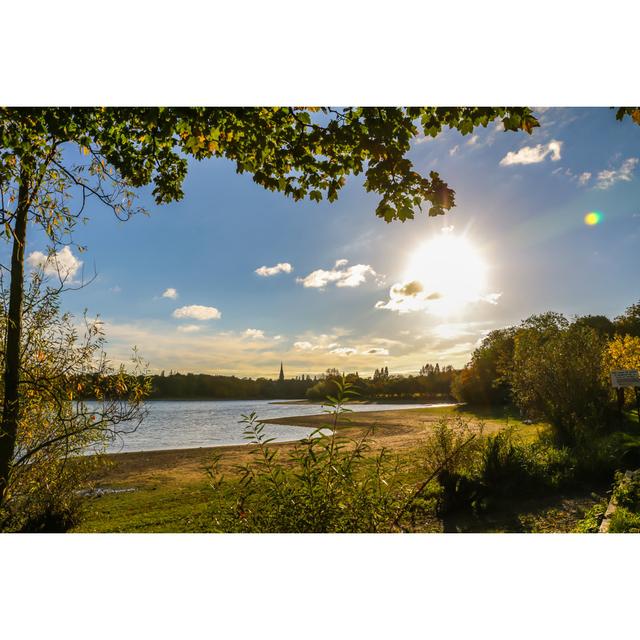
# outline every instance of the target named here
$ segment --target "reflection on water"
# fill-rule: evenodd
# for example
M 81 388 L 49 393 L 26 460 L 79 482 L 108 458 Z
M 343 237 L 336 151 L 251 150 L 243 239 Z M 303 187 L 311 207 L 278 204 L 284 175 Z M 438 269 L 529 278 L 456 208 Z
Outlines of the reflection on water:
M 137 451 L 205 447 L 247 443 L 243 435 L 245 425 L 239 423 L 243 415 L 255 412 L 260 419 L 320 414 L 322 406 L 303 404 L 275 404 L 269 400 L 214 401 L 148 401 L 149 413 L 135 432 L 123 435 L 122 440 L 114 441 L 108 448 L 108 452 Z M 267 424 L 264 429 L 265 435 L 278 441 L 290 441 L 304 438 L 313 432 L 314 428 Z M 440 405 L 393 404 L 380 404 L 372 405 L 356 404 L 349 407 L 355 412 L 427 407 Z

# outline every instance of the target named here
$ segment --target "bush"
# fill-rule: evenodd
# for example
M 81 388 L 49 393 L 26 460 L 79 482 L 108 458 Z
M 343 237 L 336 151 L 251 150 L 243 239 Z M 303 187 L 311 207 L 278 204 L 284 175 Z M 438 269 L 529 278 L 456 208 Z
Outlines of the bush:
M 145 414 L 142 402 L 148 389 L 146 379 L 126 372 L 123 366 L 115 370 L 110 367 L 102 350 L 104 339 L 99 322 L 85 319 L 85 334 L 80 336 L 73 317 L 59 312 L 59 290 L 45 288 L 41 273 L 35 273 L 26 292 L 24 319 L 24 341 L 21 358 L 20 383 L 21 392 L 20 409 L 14 454 L 10 462 L 9 476 L 0 510 L 0 531 L 65 531 L 75 524 L 78 517 L 76 492 L 86 480 L 100 458 L 83 455 L 90 450 L 101 452 L 109 439 L 125 431 L 125 424 L 133 431 Z M 0 290 L 0 339 L 4 340 L 7 325 L 5 292 Z M 101 400 L 90 407 L 84 402 L 83 397 L 96 397 Z M 0 351 L 0 369 L 4 366 L 4 353 Z
M 610 483 L 616 471 L 620 468 L 622 455 L 620 440 L 617 435 L 599 437 L 588 443 L 584 443 L 572 450 L 571 455 L 574 464 L 573 475 L 576 481 L 590 481 L 606 483 Z
M 607 508 L 607 501 L 601 501 L 586 511 L 583 517 L 576 525 L 574 529 L 574 533 L 598 533 Z
M 354 394 L 350 384 L 337 381 L 337 395 L 327 401 L 332 404 L 333 422 L 325 426 L 332 430 L 329 436 L 319 429 L 293 449 L 289 460 L 281 461 L 278 449 L 270 446 L 271 440 L 264 435 L 264 426 L 254 413 L 244 417 L 245 436 L 255 444 L 254 460 L 242 468 L 242 479 L 237 489 L 235 500 L 229 503 L 224 479 L 220 474 L 217 461 L 207 470 L 216 500 L 215 524 L 217 529 L 226 532 L 373 532 L 390 530 L 406 496 L 396 482 L 398 476 L 396 463 L 383 451 L 375 456 L 370 456 L 369 432 L 356 441 L 341 437 L 336 430 L 338 415 L 348 411 L 343 405 Z
M 640 514 L 631 512 L 631 511 L 623 507 L 618 507 L 612 515 L 609 526 L 609 533 L 640 533 Z
M 432 462 L 416 481 L 409 481 L 409 468 L 383 450 L 376 454 L 371 451 L 371 430 L 356 440 L 341 436 L 336 428 L 339 415 L 342 424 L 345 420 L 342 414 L 349 411 L 343 406 L 354 394 L 353 385 L 343 380 L 334 382 L 338 392 L 328 398 L 330 422 L 294 447 L 288 459 L 282 461 L 279 449 L 270 445 L 271 440 L 264 435 L 264 426 L 254 414 L 244 417 L 246 437 L 255 444 L 252 461 L 241 468 L 242 478 L 238 486 L 230 487 L 221 473 L 218 458 L 207 470 L 213 490 L 213 522 L 215 530 L 226 532 L 386 532 L 413 529 L 421 509 L 429 507 L 429 501 L 425 499 L 427 490 L 444 469 L 452 472 L 461 464 L 464 457 L 462 450 L 468 443 L 456 437 L 440 440 L 447 448 L 439 450 L 444 454 Z
M 26 533 L 59 533 L 68 531 L 79 523 L 81 514 L 81 499 L 76 492 L 74 483 L 69 483 L 67 477 L 63 477 L 61 482 L 55 483 L 51 486 L 41 488 L 32 496 L 27 499 L 22 499 L 22 507 L 18 510 L 20 517 L 18 531 Z M 62 487 L 62 482 L 66 485 Z
M 640 469 L 639 471 L 623 473 L 620 472 L 616 473 L 613 493 L 613 497 L 619 507 L 626 508 L 633 511 L 640 511 Z
M 513 429 L 508 429 L 486 439 L 482 451 L 479 478 L 487 493 L 508 495 L 529 493 L 544 481 L 544 469 L 537 458 L 535 448 L 514 442 Z
M 470 507 L 474 503 L 476 487 L 473 480 L 481 446 L 482 424 L 474 429 L 469 422 L 458 416 L 453 419 L 441 418 L 436 424 L 421 453 L 422 460 L 427 472 L 434 474 L 441 488 L 437 501 L 436 510 L 439 515 Z

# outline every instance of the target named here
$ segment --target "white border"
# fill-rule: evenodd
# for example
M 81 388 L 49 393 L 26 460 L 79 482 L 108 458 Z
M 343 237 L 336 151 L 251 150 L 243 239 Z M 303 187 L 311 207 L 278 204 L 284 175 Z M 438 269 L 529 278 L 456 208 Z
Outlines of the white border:
M 114 0 L 108 3 L 91 3 L 81 0 L 3 2 L 1 24 L 3 61 L 0 104 L 150 105 L 159 104 L 243 105 L 322 104 L 345 105 L 424 104 L 566 106 L 604 106 L 637 103 L 637 24 L 632 0 L 564 2 L 553 0 L 519 3 L 501 0 L 430 2 L 423 0 L 325 0 L 321 2 L 237 0 L 233 2 Z
M 109 4 L 70 0 L 33 2 L 4 2 L 0 22 L 3 68 L 0 84 L 0 105 L 238 104 L 434 104 L 627 105 L 638 102 L 635 4 L 627 0 L 517 3 L 505 1 L 453 2 L 355 0 L 232 2 L 112 0 Z M 2 635 L 7 637 L 128 638 L 363 638 L 571 638 L 626 637 L 635 624 L 639 557 L 637 536 L 486 535 L 446 536 L 0 536 Z

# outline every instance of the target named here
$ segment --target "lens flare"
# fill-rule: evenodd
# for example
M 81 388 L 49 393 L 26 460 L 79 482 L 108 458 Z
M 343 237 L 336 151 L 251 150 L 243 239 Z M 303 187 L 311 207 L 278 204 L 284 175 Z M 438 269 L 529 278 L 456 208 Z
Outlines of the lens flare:
M 598 224 L 602 221 L 603 217 L 602 213 L 598 211 L 591 211 L 584 216 L 584 221 L 586 225 L 590 226 L 594 226 Z

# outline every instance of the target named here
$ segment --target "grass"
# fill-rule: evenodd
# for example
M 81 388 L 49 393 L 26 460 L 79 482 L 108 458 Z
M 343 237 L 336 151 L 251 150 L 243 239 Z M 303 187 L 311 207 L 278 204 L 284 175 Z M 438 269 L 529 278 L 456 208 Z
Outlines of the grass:
M 220 454 L 223 471 L 232 479 L 237 476 L 236 466 L 248 462 L 251 450 L 246 446 L 237 445 L 225 447 L 114 454 L 107 457 L 110 464 L 95 480 L 98 487 L 134 490 L 85 498 L 82 522 L 74 531 L 83 532 L 185 532 L 206 531 L 210 505 L 211 491 L 204 470 L 216 452 Z M 384 447 L 406 459 L 411 459 L 426 437 L 432 424 L 444 415 L 461 415 L 475 422 L 483 421 L 486 433 L 494 433 L 509 425 L 523 441 L 533 441 L 538 435 L 542 425 L 528 425 L 501 410 L 470 410 L 463 407 L 434 407 L 385 411 L 372 411 L 347 414 L 337 425 L 346 435 L 358 435 L 366 428 L 374 427 L 372 442 L 374 451 Z M 422 531 L 456 530 L 469 531 L 494 531 L 569 530 L 595 502 L 586 489 L 583 496 L 556 496 L 515 505 L 507 503 L 488 519 L 478 519 L 449 523 L 435 519 L 424 521 Z M 269 422 L 303 426 L 320 426 L 328 421 L 327 415 L 277 419 Z M 273 444 L 284 453 L 295 445 L 291 443 Z
M 205 482 L 181 486 L 169 486 L 165 485 L 141 488 L 127 494 L 113 494 L 87 499 L 85 503 L 82 522 L 76 531 L 89 532 L 189 532 L 202 530 L 202 520 L 207 511 L 211 493 Z

